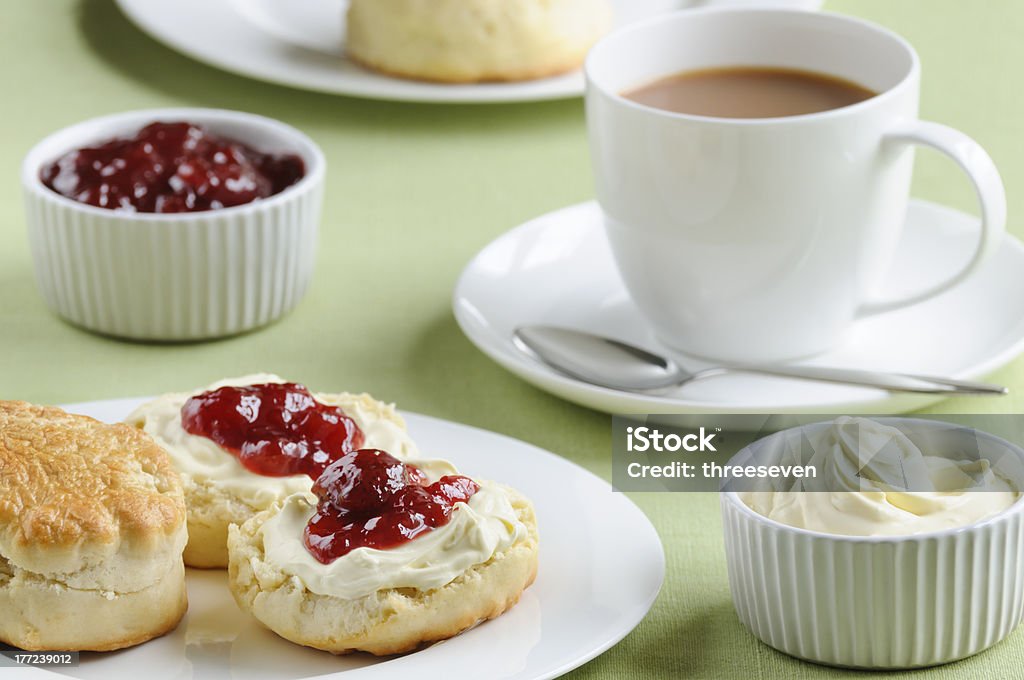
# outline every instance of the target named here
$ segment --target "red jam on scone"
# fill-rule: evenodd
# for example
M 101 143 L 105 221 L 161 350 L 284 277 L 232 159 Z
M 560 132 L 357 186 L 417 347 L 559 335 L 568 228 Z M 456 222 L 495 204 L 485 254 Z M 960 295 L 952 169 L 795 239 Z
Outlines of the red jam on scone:
M 208 438 L 236 456 L 249 471 L 266 476 L 286 476 L 304 474 L 316 480 L 327 467 L 347 453 L 363 447 L 364 436 L 357 424 L 338 407 L 326 405 L 317 401 L 305 386 L 294 383 L 270 383 L 236 387 L 228 386 L 190 397 L 182 409 L 182 426 L 187 433 Z
M 327 564 L 359 547 L 388 549 L 412 540 L 423 533 L 448 524 L 457 502 L 467 502 L 480 488 L 471 478 L 458 475 L 448 475 L 431 484 L 419 468 L 402 462 L 385 452 L 374 449 L 363 449 L 346 454 L 329 466 L 317 480 L 312 489 L 319 499 L 319 503 L 304 532 L 304 545 L 319 562 Z
M 232 454 L 250 471 L 267 477 L 304 474 L 315 480 L 311 490 L 320 501 L 303 534 L 303 543 L 311 555 L 325 565 L 360 547 L 386 549 L 401 545 L 429 531 L 447 525 L 458 502 L 467 502 L 481 487 L 470 478 L 459 475 L 446 475 L 431 484 L 424 471 L 376 448 L 363 449 L 364 433 L 341 409 L 319 403 L 304 386 L 293 383 L 272 383 L 223 387 L 188 398 L 181 411 L 182 427 L 187 433 L 208 438 Z

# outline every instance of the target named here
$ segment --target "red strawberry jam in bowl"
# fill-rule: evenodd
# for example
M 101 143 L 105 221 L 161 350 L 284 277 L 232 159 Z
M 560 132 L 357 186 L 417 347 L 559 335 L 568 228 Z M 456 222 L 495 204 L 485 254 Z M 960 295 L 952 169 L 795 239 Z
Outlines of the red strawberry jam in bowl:
M 481 487 L 472 479 L 459 475 L 446 475 L 431 484 L 424 472 L 415 466 L 402 462 L 385 452 L 374 449 L 360 449 L 346 454 L 330 465 L 313 485 L 313 492 L 319 499 L 316 511 L 306 527 L 303 538 L 306 549 L 321 563 L 328 564 L 358 548 L 363 547 L 386 550 L 413 540 L 422 534 L 447 524 L 457 503 L 466 503 Z
M 31 250 L 40 292 L 49 308 L 72 324 L 106 335 L 148 341 L 197 341 L 237 334 L 269 324 L 291 310 L 304 295 L 312 278 L 326 169 L 323 153 L 307 135 L 285 123 L 253 114 L 215 109 L 178 108 L 134 111 L 89 120 L 55 132 L 31 149 L 22 163 L 22 180 Z
M 182 407 L 181 416 L 182 428 L 190 434 L 207 438 L 238 458 L 246 470 L 263 476 L 278 477 L 304 474 L 315 480 L 335 461 L 363 445 L 365 436 L 354 420 L 340 408 L 318 402 L 305 386 L 294 383 L 265 383 L 239 386 L 225 386 L 190 397 Z
M 244 205 L 279 193 L 298 182 L 306 172 L 302 157 L 292 153 L 264 153 L 244 143 L 217 134 L 200 125 L 185 121 L 149 123 L 133 136 L 119 137 L 70 151 L 43 168 L 40 174 L 43 184 L 57 193 L 82 203 L 97 207 L 130 212 L 155 213 L 198 212 Z

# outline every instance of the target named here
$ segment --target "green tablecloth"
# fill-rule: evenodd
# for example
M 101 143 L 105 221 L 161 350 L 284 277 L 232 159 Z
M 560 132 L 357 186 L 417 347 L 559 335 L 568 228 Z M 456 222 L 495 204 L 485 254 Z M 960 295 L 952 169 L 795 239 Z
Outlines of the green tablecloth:
M 189 388 L 222 377 L 267 369 L 321 388 L 365 389 L 406 409 L 498 431 L 550 449 L 602 475 L 609 475 L 610 422 L 606 416 L 571 405 L 532 388 L 489 361 L 460 334 L 448 305 L 457 274 L 472 255 L 502 232 L 540 213 L 592 197 L 581 101 L 468 107 L 372 102 L 289 90 L 229 75 L 190 60 L 150 40 L 128 23 L 109 0 L 5 1 L 0 55 L 3 99 L 0 144 L 0 397 L 55 403 L 139 395 Z M 49 132 L 82 119 L 126 109 L 196 105 L 249 110 L 284 120 L 308 132 L 325 149 L 330 166 L 317 274 L 307 299 L 281 323 L 247 336 L 207 344 L 175 346 L 127 344 L 90 335 L 60 322 L 46 310 L 33 285 L 19 186 L 19 163 L 31 145 Z M 757 642 L 736 620 L 729 597 L 715 496 L 653 494 L 634 497 L 656 525 L 665 546 L 668 570 L 664 590 L 648 618 L 618 646 L 573 674 L 574 678 L 718 677 L 834 677 L 845 674 L 790 659 Z M 833 0 L 828 7 L 879 21 L 908 37 L 919 48 L 924 64 L 923 116 L 966 130 L 992 152 L 1008 188 L 1012 231 L 1024 237 L 1019 188 L 1024 180 L 1024 102 L 1017 68 L 1024 62 L 1024 3 L 1017 0 Z M 920 673 L 920 677 L 1024 677 L 1024 630 L 973 660 Z M 973 198 L 963 177 L 946 161 L 925 152 L 918 163 L 915 194 L 973 210 Z M 993 376 L 1017 390 L 1009 399 L 949 400 L 936 409 L 944 412 L 1019 411 L 1024 404 L 1024 359 Z

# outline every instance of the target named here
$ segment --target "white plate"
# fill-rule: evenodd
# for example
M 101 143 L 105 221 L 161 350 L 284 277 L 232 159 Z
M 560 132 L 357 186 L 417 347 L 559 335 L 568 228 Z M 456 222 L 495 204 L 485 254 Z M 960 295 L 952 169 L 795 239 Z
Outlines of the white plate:
M 555 677 L 577 667 L 615 645 L 643 619 L 658 594 L 664 575 L 664 555 L 658 535 L 644 514 L 623 494 L 613 493 L 608 483 L 554 454 L 501 435 L 416 414 L 404 414 L 412 434 L 425 454 L 447 457 L 468 474 L 503 481 L 523 491 L 535 504 L 541 535 L 541 556 L 537 580 L 512 610 L 461 635 L 409 655 L 380 660 L 365 654 L 338 657 L 292 644 L 266 630 L 237 608 L 228 591 L 224 570 L 188 570 L 190 609 L 175 632 L 134 648 L 113 653 L 83 655 L 81 667 L 55 671 L 82 678 L 160 680 L 164 678 L 302 678 L 332 674 L 347 680 L 409 678 L 536 680 Z M 74 404 L 65 408 L 111 422 L 122 420 L 141 400 L 135 399 Z
M 346 0 L 139 0 L 116 0 L 124 13 L 146 33 L 177 51 L 221 69 L 260 80 L 303 89 L 368 98 L 405 101 L 482 103 L 557 99 L 581 96 L 584 80 L 579 72 L 547 79 L 517 83 L 458 85 L 433 84 L 393 78 L 360 67 L 345 58 L 343 43 Z M 614 0 L 617 23 L 623 23 L 658 12 L 696 5 L 752 5 L 815 9 L 820 7 L 823 0 Z
M 673 356 L 688 369 L 707 365 L 674 353 L 660 345 L 628 296 L 614 266 L 596 203 L 585 203 L 545 215 L 508 232 L 483 249 L 465 269 L 457 285 L 453 302 L 455 315 L 465 335 L 497 363 L 540 388 L 581 405 L 612 413 L 899 413 L 923 407 L 941 397 L 890 393 L 880 390 L 775 378 L 734 375 L 693 383 L 662 396 L 640 395 L 593 386 L 562 375 L 517 350 L 509 339 L 515 326 L 532 323 L 562 324 L 614 337 Z M 1024 350 L 1024 244 L 1008 236 L 992 262 L 961 286 L 923 304 L 857 321 L 842 345 L 804 364 L 940 375 L 977 380 L 1000 368 Z M 952 209 L 921 201 L 912 201 L 901 246 L 886 289 L 896 292 L 915 290 L 964 264 L 974 251 L 978 228 L 976 219 Z M 757 328 L 750 328 L 750 342 L 757 342 Z

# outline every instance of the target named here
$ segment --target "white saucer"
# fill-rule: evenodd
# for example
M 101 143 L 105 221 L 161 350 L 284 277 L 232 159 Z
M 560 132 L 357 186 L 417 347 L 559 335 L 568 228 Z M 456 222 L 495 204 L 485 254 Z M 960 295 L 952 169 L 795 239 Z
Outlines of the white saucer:
M 187 570 L 190 610 L 175 632 L 133 648 L 106 654 L 84 653 L 80 667 L 39 670 L 30 677 L 54 677 L 58 674 L 81 678 L 168 680 L 186 678 L 296 679 L 317 676 L 361 680 L 405 678 L 445 678 L 449 680 L 546 680 L 570 671 L 615 645 L 643 619 L 656 598 L 664 578 L 664 556 L 660 539 L 645 515 L 624 494 L 614 493 L 608 483 L 563 458 L 520 441 L 478 429 L 420 415 L 402 413 L 422 452 L 451 459 L 466 474 L 500 480 L 521 490 L 534 502 L 541 534 L 541 554 L 537 579 L 512 610 L 463 634 L 406 656 L 378 658 L 363 654 L 336 656 L 290 643 L 263 628 L 236 606 L 228 590 L 224 570 Z M 120 421 L 142 401 L 136 398 L 69 405 L 66 409 L 110 422 Z
M 593 386 L 565 376 L 517 350 L 509 339 L 514 328 L 525 323 L 549 323 L 574 327 L 615 337 L 670 355 L 670 351 L 660 345 L 629 298 L 615 269 L 596 203 L 585 203 L 545 215 L 510 231 L 483 249 L 465 268 L 454 292 L 454 314 L 466 336 L 496 362 L 538 387 L 575 403 L 611 413 L 902 413 L 936 402 L 941 397 L 890 393 L 880 390 L 774 378 L 735 375 L 693 383 L 663 396 L 640 395 Z M 1009 236 L 996 256 L 983 270 L 956 289 L 923 304 L 865 319 L 854 326 L 841 346 L 805 364 L 938 375 L 980 380 L 1024 351 L 1024 244 Z M 964 213 L 922 201 L 912 201 L 901 246 L 886 291 L 915 290 L 961 266 L 974 251 L 978 221 Z M 686 367 L 699 368 L 707 364 L 674 355 Z M 757 329 L 751 329 L 751 342 L 756 342 Z
M 221 69 L 260 80 L 303 89 L 375 99 L 427 102 L 468 102 L 483 103 L 548 100 L 581 96 L 585 85 L 579 72 L 553 78 L 518 83 L 459 85 L 432 84 L 389 77 L 360 67 L 344 58 L 344 19 L 347 0 L 140 0 L 116 0 L 129 19 L 155 39 L 188 56 Z M 614 0 L 617 22 L 621 24 L 662 11 L 694 6 L 745 4 L 810 9 L 819 9 L 823 0 Z

